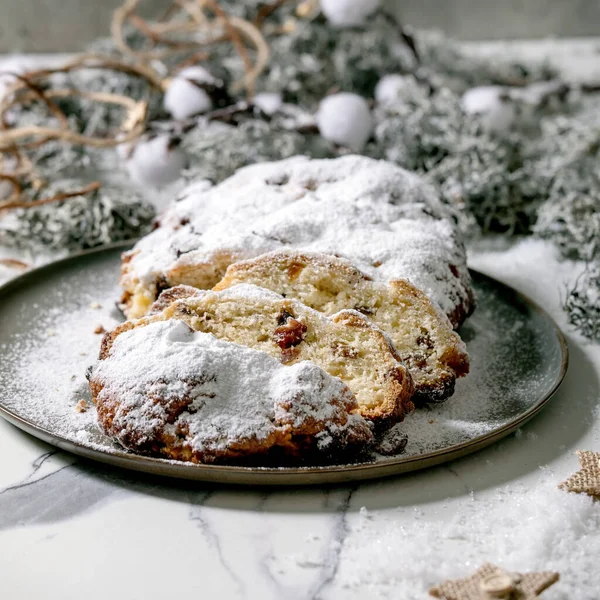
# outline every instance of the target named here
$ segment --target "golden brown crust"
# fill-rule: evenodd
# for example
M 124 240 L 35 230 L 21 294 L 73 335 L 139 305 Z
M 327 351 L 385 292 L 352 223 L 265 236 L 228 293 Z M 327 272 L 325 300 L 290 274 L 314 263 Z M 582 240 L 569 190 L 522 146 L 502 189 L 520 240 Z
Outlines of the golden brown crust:
M 148 316 L 159 313 L 166 309 L 176 300 L 195 296 L 201 293 L 197 288 L 185 285 L 178 285 L 162 292 L 157 299 L 151 306 L 148 312 Z
M 196 463 L 244 464 L 254 462 L 258 464 L 272 463 L 277 465 L 302 463 L 311 464 L 322 462 L 326 463 L 343 458 L 347 460 L 369 451 L 374 439 L 368 427 L 345 427 L 348 423 L 343 420 L 325 423 L 315 420 L 306 423 L 301 427 L 291 423 L 278 422 L 276 430 L 260 440 L 246 438 L 231 442 L 222 450 L 212 448 L 208 451 L 197 450 L 187 438 L 189 430 L 181 426 L 175 435 L 164 427 L 168 422 L 158 423 L 152 435 L 133 427 L 124 427 L 117 423 L 117 415 L 122 409 L 122 401 L 116 394 L 107 394 L 101 383 L 91 380 L 90 385 L 92 398 L 97 407 L 98 422 L 106 434 L 117 439 L 122 446 L 140 454 Z M 171 408 L 170 420 L 174 420 L 176 413 L 185 410 L 189 403 L 184 399 L 175 408 L 171 400 L 158 396 L 155 401 Z M 317 447 L 317 435 L 327 427 L 333 439 L 325 452 Z
M 119 283 L 123 291 L 119 304 L 120 309 L 128 319 L 140 318 L 146 315 L 162 293 L 176 286 L 182 285 L 196 288 L 200 290 L 210 289 L 221 280 L 230 265 L 244 257 L 239 253 L 224 251 L 214 252 L 209 261 L 191 261 L 183 254 L 169 270 L 155 276 L 152 283 L 141 283 L 132 271 L 130 263 L 135 256 L 139 254 L 139 250 L 132 250 L 122 254 L 121 274 Z

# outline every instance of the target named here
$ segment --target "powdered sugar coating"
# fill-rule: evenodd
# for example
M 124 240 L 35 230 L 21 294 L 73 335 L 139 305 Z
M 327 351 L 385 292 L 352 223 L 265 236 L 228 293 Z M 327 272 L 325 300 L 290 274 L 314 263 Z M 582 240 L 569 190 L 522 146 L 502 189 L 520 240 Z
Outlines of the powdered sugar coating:
M 116 338 L 107 358 L 98 362 L 92 370 L 90 382 L 102 388 L 97 397 L 99 420 L 105 429 L 127 447 L 145 449 L 168 438 L 172 447 L 182 446 L 191 453 L 192 459 L 210 462 L 247 447 L 263 452 L 274 446 L 289 444 L 289 436 L 313 434 L 317 448 L 324 451 L 335 449 L 352 440 L 370 441 L 372 435 L 369 425 L 360 415 L 349 413 L 356 408 L 355 398 L 345 384 L 307 360 L 288 367 L 263 352 L 219 340 L 212 335 L 193 331 L 183 321 L 163 321 L 123 333 Z M 111 409 L 111 419 L 103 418 L 105 404 Z
M 456 324 L 472 309 L 472 298 L 464 248 L 454 225 L 451 210 L 440 201 L 434 190 L 417 176 L 389 163 L 360 156 L 347 156 L 332 160 L 313 160 L 303 157 L 245 167 L 218 186 L 207 188 L 205 183 L 192 185 L 166 212 L 158 229 L 144 238 L 136 245 L 121 282 L 125 289 L 133 291 L 140 282 L 148 288 L 156 287 L 157 281 L 169 284 L 186 283 L 185 272 L 203 264 L 212 265 L 227 256 L 230 262 L 288 247 L 303 251 L 313 251 L 345 257 L 374 279 L 386 281 L 405 278 L 424 291 Z

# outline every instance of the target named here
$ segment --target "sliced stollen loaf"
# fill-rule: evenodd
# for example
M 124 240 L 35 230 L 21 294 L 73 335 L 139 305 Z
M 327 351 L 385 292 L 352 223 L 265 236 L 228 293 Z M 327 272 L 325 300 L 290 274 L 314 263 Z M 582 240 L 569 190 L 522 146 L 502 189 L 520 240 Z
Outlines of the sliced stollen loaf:
M 358 311 L 344 310 L 328 317 L 295 300 L 288 299 L 257 286 L 242 284 L 220 292 L 199 291 L 188 288 L 189 297 L 178 299 L 162 312 L 122 324 L 103 338 L 101 358 L 107 355 L 114 340 L 124 331 L 145 326 L 153 322 L 173 319 L 184 320 L 193 330 L 212 334 L 219 339 L 262 351 L 290 366 L 309 359 L 329 374 L 340 378 L 351 390 L 357 401 L 359 414 L 376 423 L 387 426 L 402 419 L 413 406 L 411 400 L 414 390 L 412 378 L 408 370 L 401 362 L 386 336 Z
M 398 280 L 387 283 L 376 282 L 346 260 L 323 254 L 292 251 L 277 251 L 229 266 L 223 280 L 213 289 L 221 290 L 243 283 L 253 284 L 273 291 L 287 298 L 293 298 L 318 311 L 331 315 L 345 309 L 353 309 L 365 315 L 377 326 L 389 335 L 401 359 L 409 368 L 415 384 L 414 403 L 439 402 L 453 394 L 456 378 L 469 373 L 469 360 L 465 345 L 454 331 L 447 317 L 437 309 L 425 295 L 408 281 Z
M 229 264 L 268 252 L 289 248 L 307 252 L 318 252 L 343 256 L 376 281 L 408 279 L 441 307 L 456 327 L 473 311 L 474 304 L 465 251 L 450 208 L 441 202 L 434 189 L 416 175 L 387 162 L 360 156 L 347 156 L 329 160 L 313 160 L 303 157 L 245 167 L 213 188 L 205 182 L 195 183 L 185 190 L 160 219 L 157 229 L 142 239 L 123 258 L 121 284 L 123 291 L 121 306 L 127 317 L 136 318 L 146 314 L 151 304 L 163 290 L 182 284 L 209 290 L 221 280 Z
M 361 452 L 373 439 L 372 427 L 357 412 L 356 399 L 345 384 L 308 361 L 299 362 L 288 368 L 264 352 L 216 339 L 213 335 L 194 331 L 182 320 L 148 322 L 146 327 L 137 327 L 113 337 L 110 348 L 105 348 L 101 360 L 92 368 L 89 378 L 101 428 L 125 447 L 144 454 L 194 462 L 237 462 L 260 458 L 297 457 L 311 459 L 335 459 L 354 450 Z

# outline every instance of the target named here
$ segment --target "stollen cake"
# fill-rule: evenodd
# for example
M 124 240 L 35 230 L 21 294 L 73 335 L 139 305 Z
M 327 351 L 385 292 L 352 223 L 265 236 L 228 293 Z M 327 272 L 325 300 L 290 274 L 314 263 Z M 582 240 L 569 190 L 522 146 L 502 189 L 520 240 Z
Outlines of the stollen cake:
M 151 321 L 144 327 L 135 327 L 115 337 L 89 375 L 90 384 L 101 428 L 125 447 L 137 452 L 171 459 L 205 463 L 246 461 L 275 455 L 276 461 L 287 457 L 332 458 L 368 447 L 373 438 L 372 427 L 357 411 L 356 399 L 345 384 L 311 362 L 301 360 L 290 367 L 261 351 L 221 340 L 210 334 L 194 331 L 182 320 Z
M 413 407 L 411 400 L 414 390 L 412 378 L 408 370 L 400 361 L 388 338 L 363 315 L 355 310 L 343 310 L 329 317 L 308 307 L 296 300 L 284 298 L 280 295 L 253 285 L 241 284 L 219 292 L 186 289 L 190 296 L 176 300 L 162 312 L 124 323 L 103 337 L 100 360 L 109 356 L 113 343 L 125 332 L 165 320 L 183 320 L 192 330 L 212 334 L 218 339 L 261 351 L 290 367 L 307 360 L 312 362 L 330 375 L 339 378 L 349 387 L 358 404 L 357 413 L 383 427 L 398 421 Z
M 447 317 L 437 309 L 425 295 L 406 280 L 397 280 L 386 283 L 374 281 L 346 260 L 317 253 L 305 253 L 290 251 L 277 251 L 231 265 L 227 270 L 224 279 L 213 289 L 222 290 L 245 282 L 269 289 L 285 297 L 299 300 L 306 305 L 330 316 L 344 309 L 353 309 L 365 315 L 377 326 L 389 335 L 401 359 L 409 368 L 415 384 L 414 404 L 443 401 L 454 392 L 456 378 L 468 374 L 469 362 L 465 344 L 454 331 Z M 163 303 L 170 301 L 167 290 L 161 298 Z
M 472 311 L 474 304 L 465 252 L 450 209 L 440 201 L 434 189 L 417 176 L 387 162 L 352 155 L 329 160 L 316 160 L 300 157 L 245 167 L 215 187 L 204 181 L 193 183 L 164 213 L 153 232 L 138 242 L 123 258 L 121 284 L 123 290 L 121 308 L 130 319 L 143 316 L 161 292 L 178 284 L 183 284 L 209 290 L 220 281 L 228 267 L 235 262 L 285 248 L 336 255 L 347 259 L 375 281 L 387 282 L 406 279 L 421 290 L 447 314 L 453 325 L 458 326 Z

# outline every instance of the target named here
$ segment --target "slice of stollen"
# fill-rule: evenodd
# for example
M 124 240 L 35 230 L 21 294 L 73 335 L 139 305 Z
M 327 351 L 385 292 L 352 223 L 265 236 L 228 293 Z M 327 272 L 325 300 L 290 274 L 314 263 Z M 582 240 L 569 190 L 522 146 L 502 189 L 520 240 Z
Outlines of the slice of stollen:
M 354 310 L 343 310 L 329 317 L 306 306 L 297 300 L 289 299 L 253 285 L 239 285 L 220 292 L 187 289 L 190 297 L 178 299 L 162 312 L 125 323 L 104 337 L 100 358 L 107 355 L 114 340 L 122 332 L 158 321 L 177 319 L 185 321 L 193 330 L 213 334 L 216 338 L 260 350 L 290 366 L 306 360 L 311 361 L 329 374 L 339 378 L 350 388 L 358 403 L 358 413 L 377 424 L 387 426 L 402 419 L 413 407 L 411 400 L 414 389 L 412 378 L 407 368 L 399 360 L 387 337 L 363 315 Z
M 243 283 L 253 284 L 271 290 L 288 298 L 299 300 L 306 305 L 327 315 L 332 315 L 344 309 L 353 309 L 367 316 L 375 325 L 388 334 L 401 359 L 409 368 L 415 384 L 414 404 L 442 401 L 453 394 L 456 379 L 469 372 L 469 360 L 465 345 L 452 327 L 447 317 L 433 305 L 427 296 L 406 280 L 392 281 L 388 284 L 374 281 L 346 260 L 319 253 L 304 253 L 293 251 L 277 251 L 231 265 L 223 279 L 214 289 L 221 290 Z
M 312 461 L 329 460 L 359 454 L 368 447 L 373 437 L 371 425 L 356 412 L 356 399 L 343 381 L 329 375 L 313 363 L 302 361 L 289 368 L 263 352 L 217 339 L 212 335 L 191 330 L 185 322 L 173 319 L 153 323 L 126 331 L 114 338 L 111 348 L 91 370 L 89 378 L 100 426 L 123 446 L 136 452 L 178 460 L 206 463 L 216 462 L 277 461 L 292 458 Z

